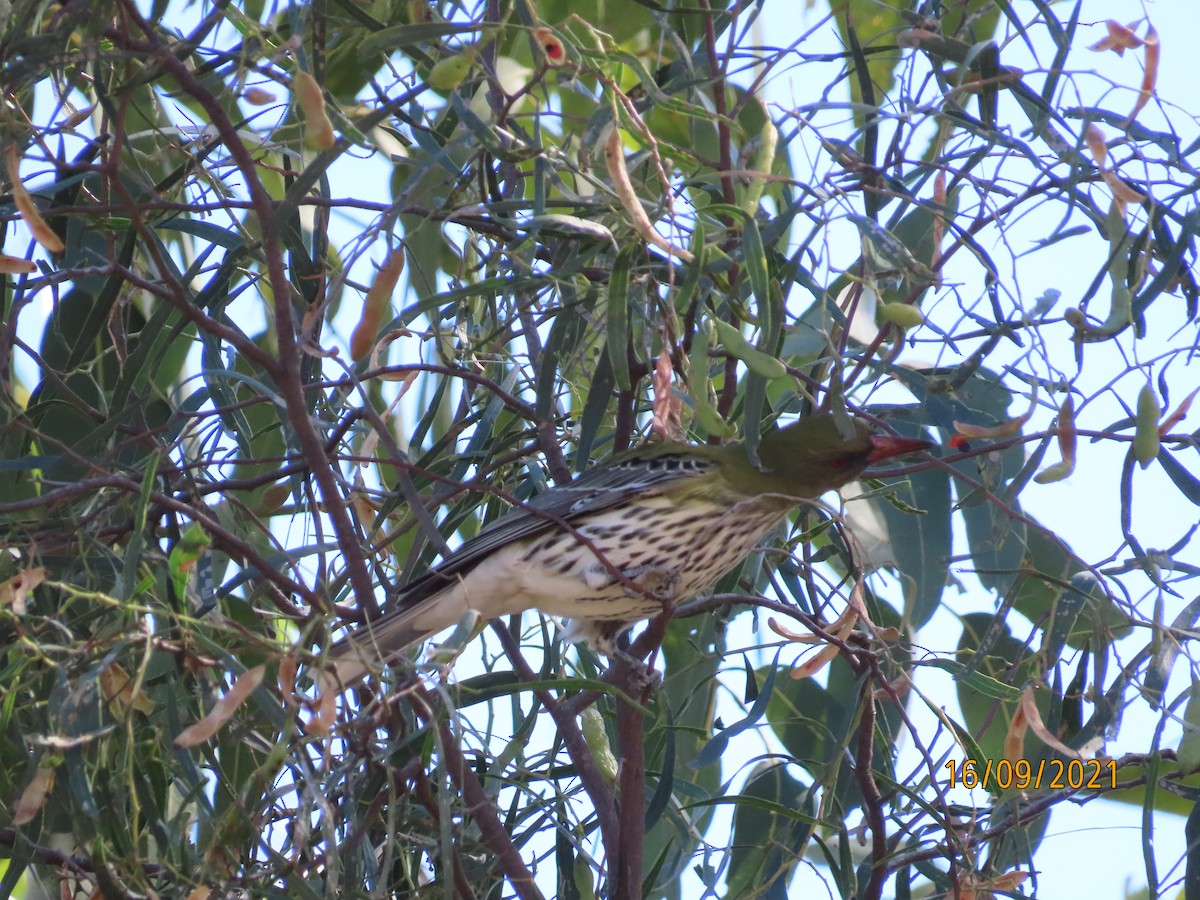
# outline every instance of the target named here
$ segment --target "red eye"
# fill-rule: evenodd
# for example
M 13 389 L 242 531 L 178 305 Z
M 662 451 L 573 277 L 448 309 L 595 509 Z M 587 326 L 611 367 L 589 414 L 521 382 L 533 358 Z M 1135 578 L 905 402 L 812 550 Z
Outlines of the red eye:
M 565 48 L 556 35 L 549 28 L 539 27 L 532 30 L 533 37 L 538 43 L 545 56 L 547 64 L 554 67 L 563 65 L 566 61 Z
M 829 459 L 829 466 L 834 469 L 838 469 L 845 468 L 850 462 L 850 455 L 840 455 Z

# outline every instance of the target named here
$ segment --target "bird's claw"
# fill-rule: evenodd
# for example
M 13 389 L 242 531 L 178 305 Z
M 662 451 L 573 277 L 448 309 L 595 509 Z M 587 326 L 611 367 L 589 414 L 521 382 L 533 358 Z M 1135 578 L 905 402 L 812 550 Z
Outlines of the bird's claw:
M 627 640 L 622 647 L 614 646 L 607 655 L 610 661 L 610 672 L 617 676 L 619 682 L 624 675 L 624 681 L 633 696 L 648 697 L 662 686 L 663 676 L 656 668 L 630 653 L 624 648 L 628 646 Z
M 633 584 L 625 586 L 625 593 L 630 596 L 644 596 L 663 601 L 670 601 L 674 599 L 680 574 L 677 570 L 670 570 L 659 566 L 648 565 L 624 571 L 623 575 Z

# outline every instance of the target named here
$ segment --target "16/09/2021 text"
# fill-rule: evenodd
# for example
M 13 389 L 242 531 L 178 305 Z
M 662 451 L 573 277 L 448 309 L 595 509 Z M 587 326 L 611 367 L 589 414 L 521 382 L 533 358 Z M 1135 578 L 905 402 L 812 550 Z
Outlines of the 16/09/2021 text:
M 1032 763 L 1024 758 L 1014 761 L 1006 759 L 979 761 L 971 758 L 959 762 L 950 760 L 942 767 L 949 773 L 948 787 L 981 788 L 987 790 L 1015 788 L 1019 790 L 1058 789 L 1083 790 L 1115 789 L 1117 765 L 1113 759 L 1073 760 L 1066 761 L 1057 759 L 1043 760 Z

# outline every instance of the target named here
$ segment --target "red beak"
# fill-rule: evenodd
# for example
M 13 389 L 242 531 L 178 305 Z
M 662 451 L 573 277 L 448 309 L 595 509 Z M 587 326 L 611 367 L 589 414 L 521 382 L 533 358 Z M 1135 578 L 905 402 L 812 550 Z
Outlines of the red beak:
M 931 442 L 923 440 L 889 435 L 873 435 L 869 438 L 871 445 L 871 449 L 867 458 L 869 463 L 875 463 L 895 457 L 924 450 L 933 446 Z

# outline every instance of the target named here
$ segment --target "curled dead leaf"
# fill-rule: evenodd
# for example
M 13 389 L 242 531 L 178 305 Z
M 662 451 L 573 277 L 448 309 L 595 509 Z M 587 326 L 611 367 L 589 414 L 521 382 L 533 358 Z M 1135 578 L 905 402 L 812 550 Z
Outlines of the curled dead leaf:
M 6 155 L 7 169 L 12 188 L 13 202 L 19 214 L 38 243 L 49 252 L 62 253 L 65 249 L 63 242 L 44 220 L 36 204 L 24 186 L 20 176 L 18 150 L 16 144 L 9 144 Z
M 1159 425 L 1159 430 L 1160 436 L 1164 436 L 1170 432 L 1177 424 L 1185 418 L 1191 406 L 1194 399 L 1200 391 L 1199 387 L 1190 393 L 1178 406 L 1175 410 L 1168 415 Z
M 30 567 L 0 583 L 0 607 L 11 606 L 15 615 L 22 616 L 26 614 L 28 593 L 45 581 L 47 570 L 43 567 Z
M 1077 436 L 1074 419 L 1074 404 L 1073 395 L 1068 394 L 1060 408 L 1055 430 L 1062 459 L 1057 463 L 1049 466 L 1035 476 L 1034 481 L 1043 484 L 1055 482 L 1067 477 L 1073 472 L 1075 465 Z
M 1084 139 L 1097 164 L 1101 169 L 1105 168 L 1108 154 L 1107 147 L 1107 139 L 1103 130 L 1093 123 L 1089 123 L 1084 133 Z
M 37 266 L 32 261 L 22 258 L 0 253 L 0 274 L 31 274 L 37 271 Z
M 12 825 L 19 826 L 27 824 L 34 819 L 43 806 L 50 791 L 53 787 L 56 769 L 52 766 L 39 765 L 30 782 L 24 789 L 14 805 L 12 813 Z
M 1028 729 L 1028 720 L 1023 706 L 1019 705 L 1009 725 L 1004 738 L 1002 752 L 1005 759 L 1014 764 L 1024 757 L 1024 742 Z
M 791 671 L 790 676 L 794 681 L 815 675 L 837 656 L 841 649 L 838 644 L 829 643 L 810 659 Z M 846 608 L 826 630 L 843 644 L 850 635 L 859 619 L 858 610 L 851 605 Z M 812 635 L 804 643 L 823 640 L 819 635 Z
M 628 174 L 619 128 L 614 124 L 610 131 L 604 150 L 606 165 L 616 195 L 629 216 L 635 231 L 647 242 L 684 262 L 691 263 L 695 257 L 688 251 L 677 247 L 657 233 L 644 209 Z
M 655 365 L 653 380 L 653 431 L 667 440 L 679 441 L 684 437 L 681 421 L 682 397 L 672 388 L 673 376 L 673 368 L 670 356 L 664 344 Z
M 139 688 L 135 686 L 133 678 L 119 664 L 112 662 L 101 671 L 99 678 L 101 694 L 117 717 L 123 717 L 131 708 L 148 716 L 155 708 L 155 703 Z
M 1052 749 L 1069 758 L 1083 760 L 1088 759 L 1084 755 L 1062 743 L 1045 725 L 1036 704 L 1033 687 L 1029 686 L 1025 689 L 1019 702 L 1019 713 L 1023 714 L 1028 726 L 1041 741 Z M 1015 762 L 1017 757 L 1007 757 Z
M 261 683 L 265 674 L 265 665 L 259 665 L 242 673 L 235 681 L 228 692 L 214 706 L 210 713 L 197 722 L 187 728 L 176 737 L 174 745 L 179 748 L 195 746 L 208 740 L 229 720 L 240 706 Z
M 1145 49 L 1145 56 L 1143 72 L 1143 78 L 1138 98 L 1126 121 L 1126 126 L 1132 123 L 1139 111 L 1143 108 L 1153 95 L 1156 85 L 1161 49 L 1158 34 L 1153 25 L 1149 25 L 1146 37 L 1144 41 Z
M 1032 416 L 1037 407 L 1037 389 L 1036 384 L 1031 392 L 1029 408 L 1023 415 L 1007 420 L 995 426 L 985 426 L 957 421 L 953 422 L 954 429 L 961 435 L 969 439 L 999 439 L 1013 436 L 1020 433 L 1021 428 Z
M 1105 22 L 1108 33 L 1106 37 L 1088 47 L 1091 51 L 1111 50 L 1119 56 L 1123 56 L 1125 50 L 1142 46 L 1143 40 L 1139 38 L 1134 30 L 1134 25 L 1123 25 L 1115 20 L 1110 19 Z

